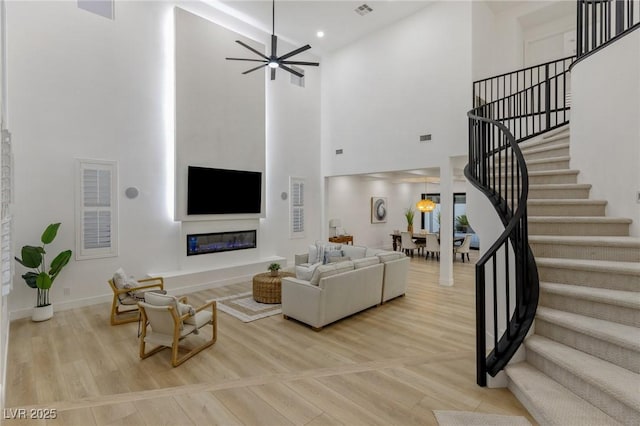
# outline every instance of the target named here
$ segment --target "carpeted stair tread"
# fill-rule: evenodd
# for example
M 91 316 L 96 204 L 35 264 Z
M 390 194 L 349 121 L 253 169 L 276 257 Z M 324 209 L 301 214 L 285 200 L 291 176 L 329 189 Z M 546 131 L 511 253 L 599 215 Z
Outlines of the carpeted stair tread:
M 640 412 L 640 393 L 638 389 L 640 382 L 640 375 L 618 366 L 567 346 L 538 335 L 532 335 L 525 342 L 527 350 L 531 350 L 563 369 L 578 377 L 590 385 L 595 387 L 636 411 Z
M 541 146 L 550 145 L 554 142 L 569 142 L 568 140 L 570 135 L 569 132 L 565 132 L 561 134 L 556 134 L 549 137 L 545 137 L 523 142 L 519 144 L 520 150 L 525 150 Z
M 585 300 L 640 310 L 640 292 L 630 291 L 612 290 L 604 288 L 597 288 L 566 284 L 562 284 L 545 282 L 540 282 L 540 289 L 550 293 Z
M 537 318 L 580 333 L 585 334 L 621 347 L 640 352 L 640 329 L 630 326 L 585 316 L 577 314 L 539 306 L 536 312 L 536 318 Z
M 547 144 L 542 146 L 534 146 L 532 145 L 524 147 L 521 146 L 521 150 L 524 155 L 546 152 L 561 149 L 569 148 L 569 142 L 553 144 L 549 144 L 546 140 Z M 537 144 L 540 145 L 542 144 Z
M 550 162 L 561 162 L 570 161 L 570 156 L 558 156 L 556 157 L 552 157 L 540 159 L 535 159 L 527 160 L 526 162 L 528 166 L 534 164 L 540 164 Z M 505 160 L 502 160 L 501 163 L 505 163 Z
M 566 175 L 575 175 L 579 174 L 579 170 L 569 169 L 562 169 L 558 170 L 551 170 L 533 171 L 529 172 L 529 176 L 550 176 L 563 174 Z
M 586 199 L 528 199 L 528 204 L 545 205 L 607 205 L 607 200 Z
M 529 216 L 527 221 L 539 223 L 541 222 L 564 223 L 575 223 L 588 224 L 592 223 L 603 224 L 628 224 L 632 223 L 632 220 L 628 218 L 601 216 L 583 216 L 579 217 L 567 216 Z
M 536 261 L 538 267 L 542 266 L 571 269 L 577 269 L 598 272 L 606 272 L 621 273 L 631 275 L 640 276 L 640 263 L 636 262 L 624 262 L 600 260 L 567 259 L 559 258 L 536 258 Z
M 520 391 L 526 399 L 523 404 L 531 411 L 534 418 L 542 425 L 554 425 L 559 426 L 578 425 L 582 426 L 591 425 L 619 425 L 618 422 L 596 407 L 573 393 L 568 389 L 538 370 L 527 362 L 521 362 L 506 367 L 506 373 L 511 381 Z
M 597 246 L 607 246 L 614 247 L 631 248 L 640 250 L 640 238 L 624 236 L 566 236 L 544 235 L 532 235 L 528 238 L 530 242 L 539 243 L 544 243 L 548 244 L 553 243 L 564 245 Z

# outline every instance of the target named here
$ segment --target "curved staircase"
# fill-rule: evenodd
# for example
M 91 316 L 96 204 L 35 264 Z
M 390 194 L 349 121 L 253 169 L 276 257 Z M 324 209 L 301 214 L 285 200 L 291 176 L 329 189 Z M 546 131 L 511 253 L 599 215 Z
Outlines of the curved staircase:
M 640 238 L 629 237 L 630 219 L 605 216 L 606 200 L 589 200 L 589 185 L 577 184 L 578 171 L 569 169 L 569 149 L 570 129 L 566 127 L 538 140 L 519 144 L 529 169 L 530 186 L 528 203 L 529 243 L 535 257 L 540 280 L 540 297 L 535 319 L 535 332 L 525 340 L 526 361 L 507 366 L 505 370 L 509 380 L 509 387 L 539 422 L 546 425 L 583 425 L 640 424 Z

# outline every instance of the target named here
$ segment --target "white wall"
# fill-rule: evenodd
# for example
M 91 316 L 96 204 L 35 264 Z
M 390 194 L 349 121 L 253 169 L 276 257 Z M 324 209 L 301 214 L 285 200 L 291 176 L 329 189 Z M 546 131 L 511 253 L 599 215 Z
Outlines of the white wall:
M 571 167 L 580 170 L 578 177 L 579 182 L 592 184 L 591 198 L 608 200 L 607 215 L 634 219 L 631 228 L 632 235 L 640 237 L 640 204 L 635 199 L 640 188 L 640 31 L 636 30 L 602 50 L 584 59 L 572 69 L 572 84 L 573 90 L 571 126 Z
M 436 2 L 413 15 L 331 54 L 324 61 L 322 89 L 323 139 L 323 174 L 327 176 L 356 174 L 374 171 L 390 171 L 435 166 L 448 157 L 465 153 L 467 140 L 466 113 L 471 101 L 471 2 Z M 428 133 L 433 135 L 431 143 L 419 143 L 419 136 Z M 343 149 L 343 155 L 335 155 L 335 149 Z
M 119 266 L 134 276 L 178 269 L 185 246 L 180 223 L 173 221 L 174 189 L 173 95 L 172 90 L 172 10 L 175 4 L 168 2 L 116 2 L 115 20 L 109 20 L 78 9 L 75 1 L 41 2 L 8 2 L 7 7 L 9 102 L 10 112 L 8 120 L 14 136 L 15 162 L 15 247 L 37 242 L 46 224 L 59 220 L 63 224 L 52 251 L 74 247 L 74 158 L 114 159 L 119 163 L 120 246 L 119 257 L 71 262 L 51 290 L 55 309 L 107 299 L 109 291 L 106 281 Z M 281 73 L 275 83 L 267 82 L 267 118 L 272 115 L 287 118 L 267 129 L 266 219 L 259 219 L 261 246 L 255 256 L 279 255 L 292 258 L 297 249 L 290 247 L 287 231 L 288 214 L 283 213 L 279 196 L 286 175 L 308 176 L 310 180 L 308 222 L 312 232 L 320 223 L 318 160 L 301 152 L 319 152 L 319 72 L 311 72 L 307 81 L 307 89 L 284 87 L 286 77 Z M 268 36 L 202 3 L 186 2 L 181 5 L 264 44 Z M 15 316 L 27 314 L 36 294 L 19 280 L 11 294 L 9 307 Z M 121 193 L 129 186 L 140 187 L 140 196 L 132 201 Z M 293 134 L 287 123 L 295 123 L 294 129 L 306 129 L 304 134 Z M 230 254 L 224 258 L 231 263 L 244 255 Z M 70 296 L 63 296 L 63 288 L 70 288 Z
M 474 1 L 472 4 L 472 78 L 474 81 L 496 75 L 498 66 L 496 62 L 500 58 L 499 51 L 493 46 L 494 41 L 498 40 L 495 14 L 490 8 L 485 1 Z
M 392 249 L 391 233 L 395 230 L 407 230 L 407 224 L 404 214 L 406 208 L 411 207 L 415 210 L 415 206 L 422 193 L 440 193 L 440 185 L 431 183 L 427 184 L 421 183 L 397 183 L 387 180 L 376 180 L 363 176 L 339 176 L 326 178 L 327 221 L 334 218 L 340 219 L 343 227 L 347 233 L 354 236 L 354 244 L 379 248 Z M 383 223 L 371 223 L 371 197 L 387 197 L 387 221 Z M 466 182 L 454 181 L 454 192 L 466 192 L 467 188 Z M 417 211 L 413 225 L 415 231 L 420 230 L 420 215 Z

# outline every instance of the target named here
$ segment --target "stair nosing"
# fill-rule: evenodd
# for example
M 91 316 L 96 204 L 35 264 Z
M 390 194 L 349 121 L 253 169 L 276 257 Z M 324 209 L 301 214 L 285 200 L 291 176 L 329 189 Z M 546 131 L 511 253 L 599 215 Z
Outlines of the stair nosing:
M 640 248 L 640 238 L 628 236 L 585 236 L 543 235 L 530 235 L 528 240 L 537 243 L 547 243 L 545 244 L 555 243 L 561 245 L 590 246 L 589 245 L 627 248 Z
M 564 143 L 560 143 L 548 146 L 536 147 L 537 146 L 525 147 L 521 149 L 523 155 L 534 154 L 546 152 L 561 149 L 565 149 L 571 147 L 569 142 Z
M 613 217 L 607 216 L 528 216 L 528 221 L 538 223 L 548 222 L 561 223 L 575 223 L 586 224 L 590 223 L 609 224 L 628 224 L 632 223 L 632 220 L 628 218 Z
M 526 347 L 570 373 L 616 399 L 631 408 L 640 411 L 640 398 L 634 399 L 629 397 L 629 390 L 640 383 L 640 375 L 611 363 L 542 336 L 533 335 L 525 340 Z M 598 364 L 600 368 L 584 368 L 586 364 Z M 607 369 L 607 375 L 599 375 L 599 373 Z M 559 350 L 566 354 L 558 354 Z M 631 394 L 637 395 L 636 391 Z M 571 355 L 567 357 L 567 352 Z
M 539 306 L 536 313 L 536 318 L 571 330 L 627 349 L 640 352 L 640 330 L 636 327 L 578 314 L 542 306 Z M 603 331 L 606 326 L 609 330 Z
M 536 204 L 555 205 L 567 205 L 569 204 L 573 205 L 586 204 L 599 206 L 608 204 L 608 200 L 586 199 L 532 199 L 528 199 L 528 203 Z
M 636 275 L 640 276 L 640 263 L 634 262 L 598 260 L 576 259 L 558 258 L 536 257 L 536 263 L 538 267 L 543 266 L 559 267 L 565 269 L 574 269 L 578 268 L 582 270 L 586 270 L 594 272 L 612 272 L 621 273 L 627 275 Z
M 593 186 L 591 184 L 569 183 L 561 183 L 559 184 L 529 184 L 529 190 L 534 189 L 545 189 L 549 190 L 570 189 L 589 189 Z
M 551 282 L 540 282 L 540 289 L 553 294 L 594 302 L 607 304 L 627 308 L 640 310 L 640 292 L 621 290 L 614 290 L 605 288 L 581 286 L 579 285 L 555 283 Z

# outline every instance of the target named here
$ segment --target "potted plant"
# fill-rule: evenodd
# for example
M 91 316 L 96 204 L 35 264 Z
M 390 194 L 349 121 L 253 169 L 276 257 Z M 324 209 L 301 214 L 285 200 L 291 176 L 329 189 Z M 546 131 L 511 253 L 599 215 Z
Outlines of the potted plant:
M 21 276 L 28 286 L 37 289 L 37 303 L 32 316 L 32 321 L 42 321 L 50 319 L 53 315 L 53 308 L 49 300 L 49 290 L 62 269 L 69 261 L 72 254 L 71 250 L 67 250 L 60 253 L 51 261 L 48 272 L 45 257 L 46 253 L 45 248 L 46 245 L 52 243 L 56 236 L 61 223 L 55 223 L 47 226 L 41 237 L 42 246 L 23 246 L 21 252 L 22 259 L 15 257 L 16 261 L 25 267 L 32 269 Z
M 268 269 L 270 272 L 271 276 L 278 276 L 279 274 L 279 272 L 278 272 L 281 268 L 280 264 L 278 263 L 271 263 L 268 268 Z
M 413 222 L 415 214 L 415 212 L 412 207 L 406 208 L 404 214 L 407 221 L 407 231 L 410 233 L 414 232 L 413 231 Z
M 457 229 L 462 232 L 468 232 L 469 228 L 469 223 L 466 214 L 462 214 L 462 215 L 457 216 L 455 220 Z

